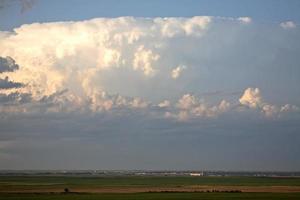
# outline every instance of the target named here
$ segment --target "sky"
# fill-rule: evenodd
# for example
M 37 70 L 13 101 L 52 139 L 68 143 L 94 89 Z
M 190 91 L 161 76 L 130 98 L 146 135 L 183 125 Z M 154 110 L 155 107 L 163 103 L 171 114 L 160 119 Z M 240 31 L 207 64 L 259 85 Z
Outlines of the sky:
M 154 170 L 209 170 L 300 171 L 300 133 L 300 28 L 300 2 L 296 0 L 208 1 L 168 1 L 141 1 L 133 0 L 115 1 L 0 0 L 0 169 L 80 169 L 129 170 L 137 169 Z

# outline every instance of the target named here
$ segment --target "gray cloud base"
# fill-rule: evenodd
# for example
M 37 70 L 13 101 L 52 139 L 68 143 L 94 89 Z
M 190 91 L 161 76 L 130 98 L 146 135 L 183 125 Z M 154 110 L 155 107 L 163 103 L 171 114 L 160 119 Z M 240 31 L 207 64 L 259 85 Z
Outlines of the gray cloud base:
M 19 69 L 19 67 L 12 58 L 8 56 L 9 57 L 3 58 L 5 57 L 0 57 L 0 73 L 7 72 L 12 72 L 18 69 Z

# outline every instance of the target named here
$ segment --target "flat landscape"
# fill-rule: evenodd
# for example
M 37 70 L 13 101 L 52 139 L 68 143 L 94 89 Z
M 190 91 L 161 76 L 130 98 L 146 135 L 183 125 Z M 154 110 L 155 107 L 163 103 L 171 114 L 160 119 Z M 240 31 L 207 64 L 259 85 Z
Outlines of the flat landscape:
M 0 176 L 0 199 L 67 199 L 161 199 L 254 199 L 300 199 L 300 178 L 292 177 L 214 177 L 166 176 L 72 176 L 30 176 Z M 66 187 L 68 191 L 65 192 Z
M 227 0 L 56 0 L 0 0 L 0 200 L 300 200 L 300 0 Z

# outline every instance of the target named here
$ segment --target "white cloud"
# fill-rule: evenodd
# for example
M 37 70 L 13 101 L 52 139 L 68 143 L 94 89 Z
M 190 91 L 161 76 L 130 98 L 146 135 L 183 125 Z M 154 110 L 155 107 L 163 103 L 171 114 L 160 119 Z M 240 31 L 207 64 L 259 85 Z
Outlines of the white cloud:
M 249 17 L 239 17 L 238 19 L 241 23 L 246 24 L 248 24 L 252 22 L 252 19 Z
M 134 108 L 146 108 L 149 104 L 145 101 L 140 98 L 135 98 L 130 102 L 128 103 Z
M 273 117 L 278 115 L 279 109 L 277 106 L 273 105 L 265 104 L 267 105 L 263 105 L 262 107 L 262 111 L 265 115 L 267 117 Z
M 243 105 L 244 105 L 248 106 L 252 108 L 256 108 L 260 106 L 262 103 L 262 97 L 259 88 L 247 88 L 244 92 L 242 96 L 240 97 L 239 102 Z
M 137 71 L 141 71 L 143 75 L 150 77 L 162 71 L 162 65 L 160 61 L 161 53 L 170 49 L 168 41 L 174 37 L 199 37 L 205 34 L 212 17 L 205 17 L 179 18 L 138 18 L 130 17 L 108 18 L 99 18 L 85 21 L 71 22 L 38 23 L 23 25 L 12 32 L 0 32 L 1 39 L 0 56 L 4 57 L 9 56 L 15 59 L 20 66 L 20 70 L 10 76 L 15 81 L 26 84 L 28 87 L 22 89 L 23 92 L 29 92 L 37 99 L 45 95 L 49 95 L 65 88 L 69 88 L 70 92 L 83 97 L 89 97 L 101 90 L 105 90 L 100 81 L 102 71 L 118 68 L 132 69 Z
M 94 93 L 94 94 L 88 103 L 88 108 L 95 112 L 104 111 L 110 111 L 114 108 L 127 108 L 138 109 L 145 108 L 149 106 L 149 102 L 146 101 L 138 97 L 131 98 L 118 95 L 110 95 L 105 92 L 99 92 L 98 94 Z
M 145 49 L 143 45 L 139 47 L 134 55 L 133 65 L 135 70 L 140 69 L 144 72 L 145 75 L 151 75 L 154 73 L 153 62 L 158 60 L 160 56 L 157 54 L 153 53 L 153 51 L 149 49 Z
M 114 66 L 118 66 L 120 65 L 120 61 L 121 53 L 118 51 L 114 49 L 107 49 L 104 51 L 103 60 L 103 66 L 106 67 Z
M 163 101 L 158 104 L 159 107 L 164 108 L 172 106 L 171 105 L 170 101 L 166 100 Z
M 225 112 L 228 111 L 229 107 L 230 109 L 231 104 L 225 100 L 222 100 L 218 106 L 218 108 L 221 112 Z
M 296 112 L 298 111 L 298 107 L 294 105 L 287 104 L 283 106 L 274 105 L 266 102 L 263 99 L 259 88 L 247 88 L 244 92 L 242 96 L 239 100 L 240 104 L 248 107 L 253 109 L 257 109 L 261 111 L 266 117 L 273 118 L 280 117 L 280 113 Z
M 177 79 L 181 74 L 183 70 L 187 69 L 188 68 L 184 65 L 180 65 L 178 66 L 172 70 L 171 75 L 171 76 L 173 79 Z
M 281 22 L 280 25 L 282 28 L 287 29 L 291 29 L 296 28 L 296 24 L 292 21 L 287 21 L 285 22 Z
M 223 100 L 217 105 L 210 106 L 201 101 L 193 95 L 189 94 L 184 94 L 178 101 L 177 106 L 176 104 L 177 110 L 173 113 L 167 112 L 165 116 L 169 118 L 171 117 L 176 119 L 180 121 L 186 121 L 191 118 L 204 117 L 209 117 L 207 118 L 215 117 L 229 110 L 231 104 L 225 100 Z
M 194 96 L 190 94 L 186 94 L 182 96 L 178 101 L 177 107 L 181 109 L 185 109 L 186 110 L 190 109 L 198 104 L 198 99 Z
M 190 93 L 199 88 L 186 86 L 196 80 L 187 83 L 178 78 L 184 73 L 194 73 L 191 77 L 201 79 L 195 68 L 188 71 L 186 66 L 179 63 L 195 66 L 203 59 L 207 62 L 216 58 L 214 52 L 223 52 L 215 47 L 206 46 L 212 39 L 208 37 L 212 27 L 219 32 L 224 28 L 232 28 L 239 23 L 248 23 L 252 21 L 250 17 L 230 18 L 221 18 L 223 20 L 235 21 L 238 23 L 224 23 L 227 27 L 223 25 L 219 27 L 220 23 L 210 23 L 220 18 L 205 17 L 179 18 L 137 18 L 133 17 L 103 18 L 74 22 L 35 23 L 18 27 L 12 32 L 0 32 L 1 45 L 0 49 L 1 65 L 0 79 L 7 87 L 8 79 L 25 87 L 14 87 L 10 86 L 8 90 L 0 93 L 2 100 L 6 102 L 0 109 L 6 112 L 13 111 L 19 112 L 36 111 L 51 112 L 78 111 L 107 112 L 122 108 L 138 110 L 143 109 L 163 108 L 163 112 L 168 111 L 165 116 L 182 120 L 200 117 L 215 117 L 225 112 L 234 111 L 232 102 L 221 99 L 220 103 L 205 102 Z M 241 106 L 257 109 L 267 116 L 276 115 L 297 110 L 295 106 L 289 104 L 281 106 L 266 103 L 263 99 L 259 88 L 247 88 L 239 100 Z M 2 66 L 10 58 L 14 59 L 15 71 Z M 150 89 L 157 101 L 166 100 L 154 105 L 148 98 Z M 169 99 L 168 87 L 179 88 L 177 93 L 172 94 Z M 174 97 L 185 93 L 176 103 L 172 104 Z M 121 85 L 120 95 L 115 90 L 116 82 Z M 214 69 L 207 68 L 204 74 L 209 75 Z M 229 40 L 225 39 L 229 49 L 232 44 Z M 114 92 L 112 96 L 108 89 L 110 85 Z M 31 97 L 25 102 L 25 93 Z M 165 89 L 161 91 L 154 90 L 161 87 Z M 8 99 L 12 99 L 12 104 L 7 103 Z M 170 81 L 170 76 L 178 81 Z M 67 88 L 68 92 L 59 94 Z M 127 91 L 131 91 L 131 95 L 127 95 Z M 240 31 L 244 26 L 238 26 Z M 234 34 L 240 34 L 237 30 Z M 175 66 L 171 70 L 170 66 Z M 136 78 L 136 82 L 131 80 Z M 148 87 L 148 92 L 144 91 Z M 161 95 L 156 98 L 156 94 Z M 205 77 L 206 81 L 210 79 Z M 199 44 L 202 49 L 198 48 Z
M 195 16 L 197 17 L 187 18 L 189 19 L 183 18 L 156 18 L 154 19 L 155 25 L 153 28 L 159 28 L 163 37 L 173 37 L 183 35 L 190 36 L 188 35 L 195 36 L 201 36 L 203 32 L 211 21 L 211 17 L 203 16 L 205 17 Z

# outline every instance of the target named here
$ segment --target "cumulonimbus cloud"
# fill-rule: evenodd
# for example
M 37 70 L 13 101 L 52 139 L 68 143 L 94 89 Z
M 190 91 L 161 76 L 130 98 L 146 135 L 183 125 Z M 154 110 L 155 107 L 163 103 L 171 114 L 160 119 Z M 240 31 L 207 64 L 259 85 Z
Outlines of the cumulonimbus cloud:
M 6 103 L 4 110 L 10 111 L 14 110 L 12 106 L 18 105 L 16 111 L 46 110 L 51 112 L 70 111 L 81 111 L 104 112 L 119 109 L 148 109 L 152 110 L 161 109 L 162 116 L 183 121 L 193 118 L 206 117 L 210 118 L 219 116 L 226 112 L 234 110 L 234 106 L 238 102 L 231 102 L 225 99 L 221 99 L 216 103 L 205 102 L 189 91 L 185 92 L 178 100 L 163 98 L 160 103 L 154 103 L 139 96 L 111 95 L 102 83 L 105 73 L 118 71 L 117 80 L 121 79 L 125 89 L 129 80 L 122 79 L 123 73 L 144 81 L 155 80 L 155 77 L 161 77 L 165 80 L 174 79 L 171 83 L 180 82 L 182 72 L 187 73 L 197 67 L 191 60 L 196 59 L 188 54 L 195 54 L 195 48 L 192 44 L 196 41 L 201 41 L 208 33 L 212 25 L 217 24 L 219 18 L 205 16 L 188 18 L 139 18 L 131 17 L 109 18 L 98 18 L 85 21 L 70 22 L 37 23 L 20 26 L 11 32 L 0 32 L 0 68 L 1 72 L 0 87 L 10 89 L 1 94 L 2 101 Z M 267 116 L 277 113 L 295 110 L 295 106 L 288 104 L 281 107 L 269 104 L 263 101 L 259 88 L 247 88 L 239 101 L 238 106 L 248 107 L 252 109 L 259 109 Z M 249 17 L 233 18 L 228 19 L 232 26 L 244 27 L 253 21 Z M 11 99 L 15 102 L 11 105 L 6 102 Z M 109 84 L 114 85 L 113 80 Z M 33 104 L 38 106 L 32 108 Z M 179 41 L 183 43 L 175 43 Z
M 39 24 L 39 23 L 21 26 L 10 33 L 1 34 L 1 39 L 0 56 L 9 56 L 14 58 L 22 67 L 15 73 L 11 75 L 13 79 L 28 85 L 34 98 L 39 95 L 48 95 L 64 88 L 68 88 L 69 90 L 81 95 L 92 96 L 94 92 L 103 89 L 100 84 L 94 80 L 101 75 L 101 71 L 116 68 L 125 68 L 135 71 L 140 72 L 146 76 L 152 76 L 156 73 L 161 70 L 160 58 L 161 60 L 160 52 L 167 50 L 166 46 L 171 39 L 177 37 L 200 37 L 204 35 L 211 21 L 211 17 L 205 17 L 179 18 L 138 18 L 131 17 L 109 18 L 101 18 L 77 22 L 60 22 Z M 76 91 L 71 88 L 76 86 Z

